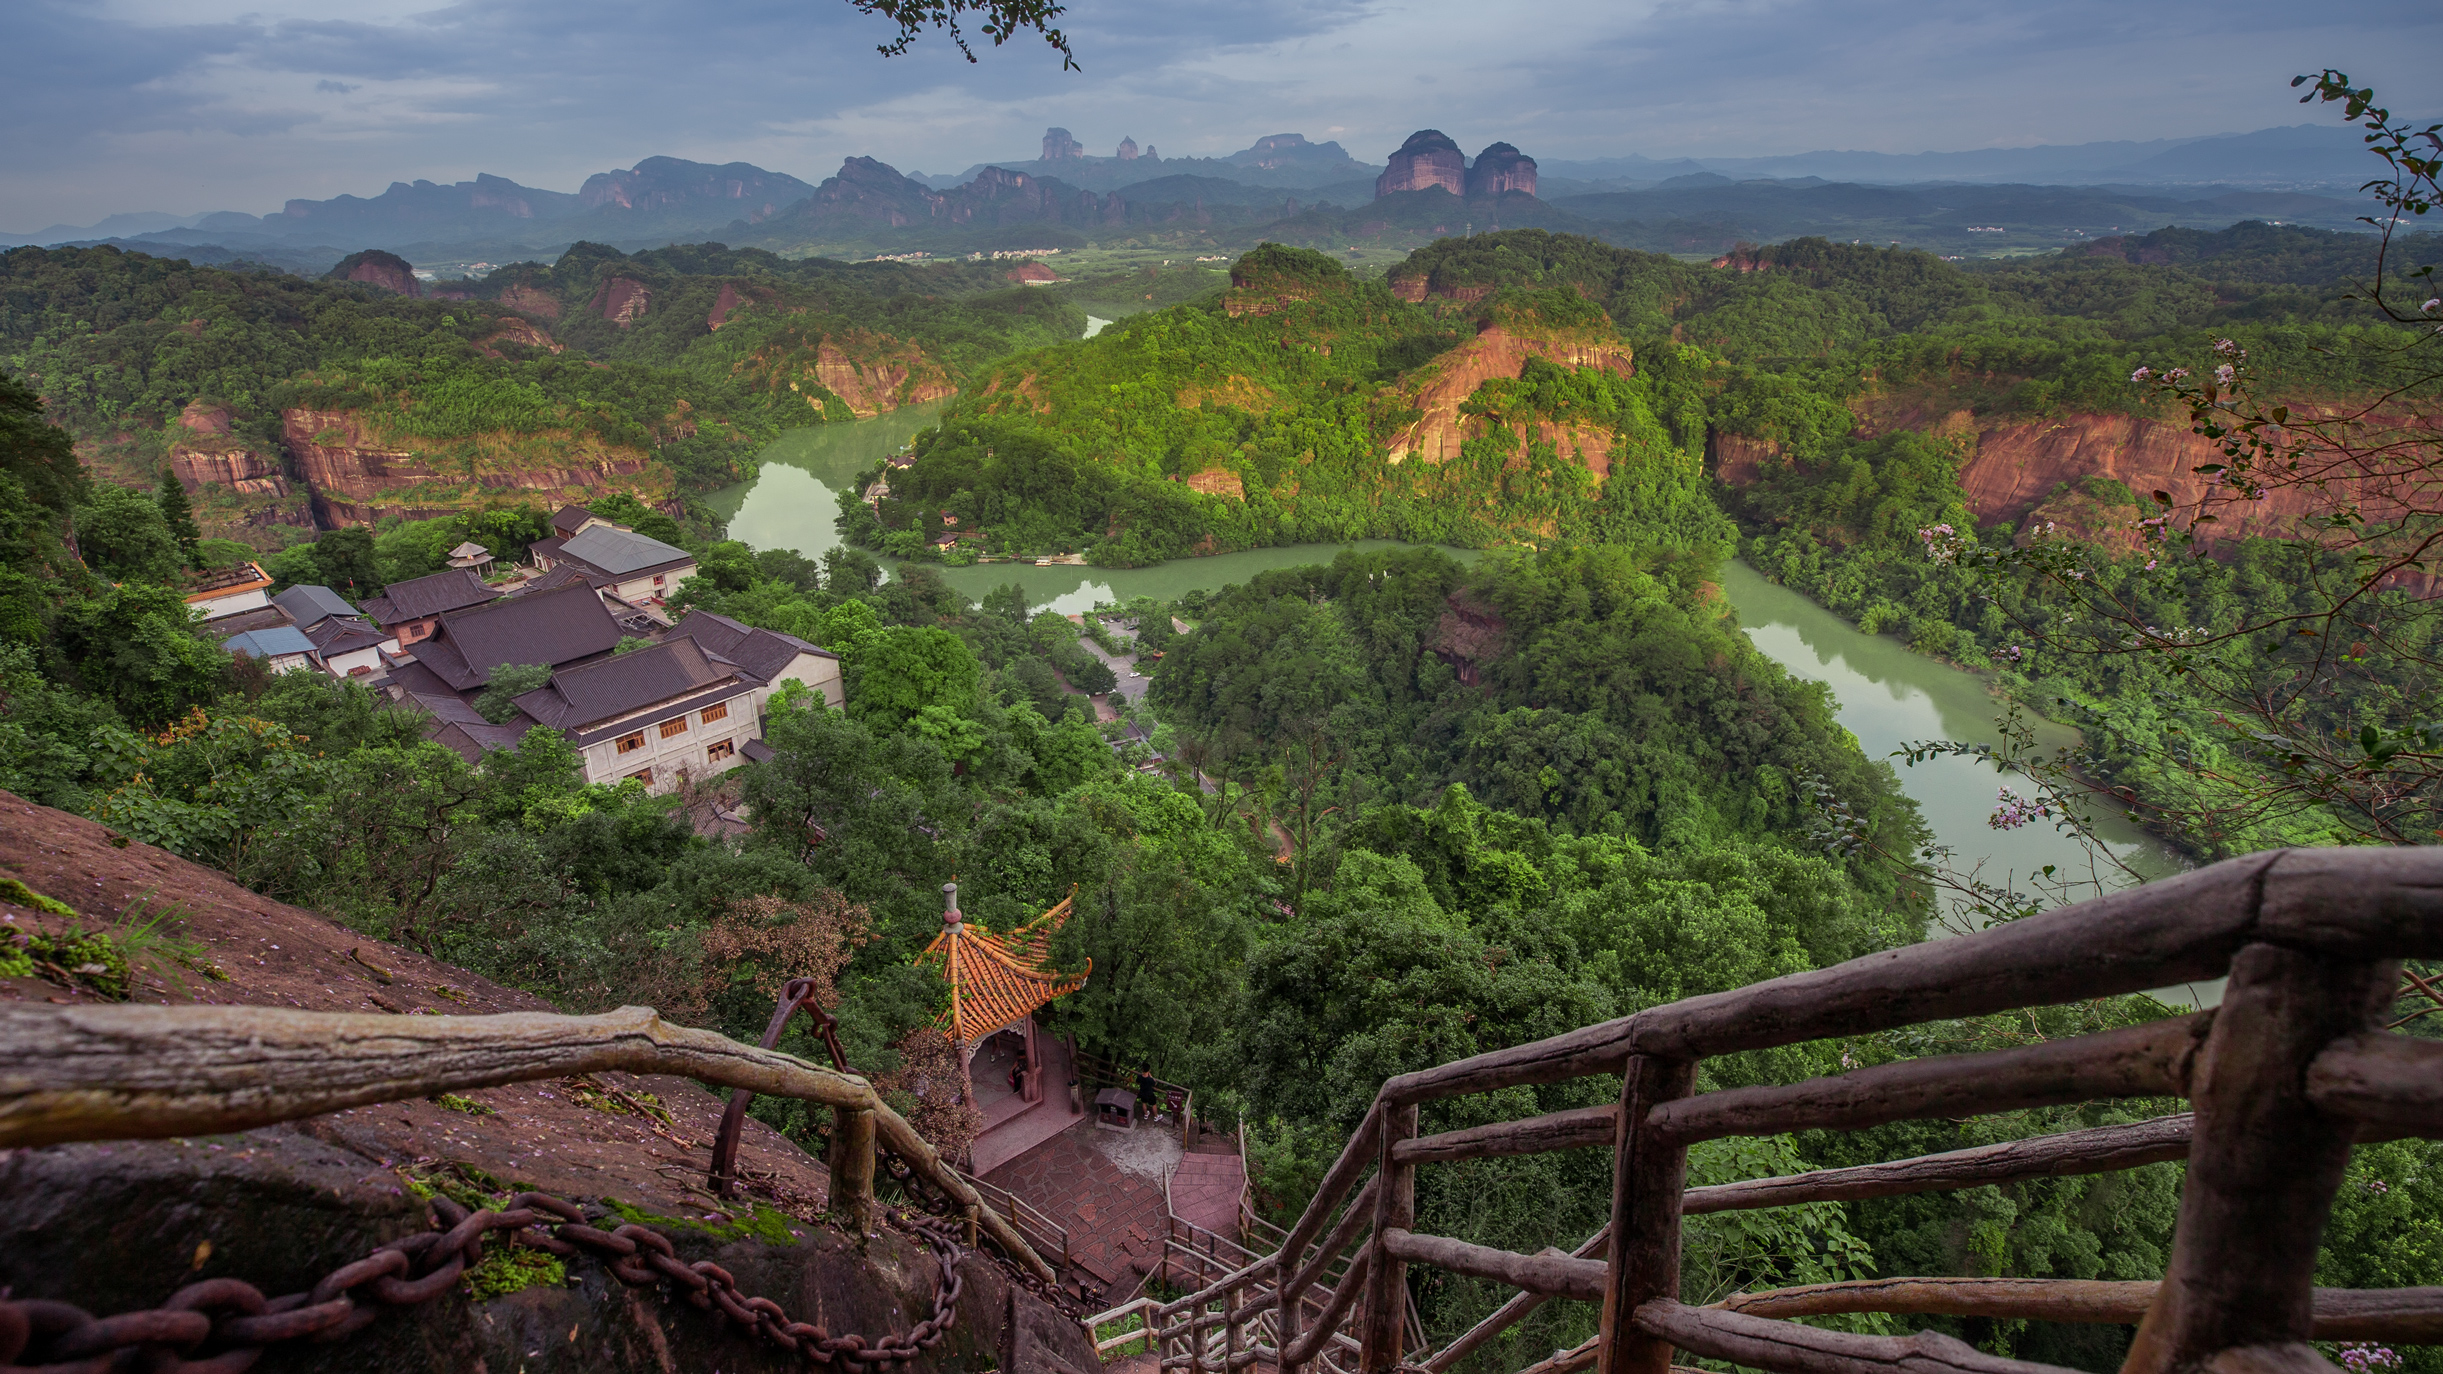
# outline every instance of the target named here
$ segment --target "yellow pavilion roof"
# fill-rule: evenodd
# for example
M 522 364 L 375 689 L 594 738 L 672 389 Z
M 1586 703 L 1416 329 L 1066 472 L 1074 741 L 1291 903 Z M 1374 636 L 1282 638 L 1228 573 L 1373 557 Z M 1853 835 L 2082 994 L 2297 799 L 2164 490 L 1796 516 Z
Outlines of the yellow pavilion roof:
M 1049 967 L 1049 938 L 1063 925 L 1073 910 L 1074 887 L 1070 896 L 1027 923 L 1002 935 L 962 919 L 953 905 L 941 932 L 915 960 L 917 967 L 934 967 L 951 987 L 951 1006 L 941 1019 L 945 1031 L 958 1042 L 973 1042 L 1084 985 L 1091 971 L 1091 959 L 1085 971 L 1067 975 Z

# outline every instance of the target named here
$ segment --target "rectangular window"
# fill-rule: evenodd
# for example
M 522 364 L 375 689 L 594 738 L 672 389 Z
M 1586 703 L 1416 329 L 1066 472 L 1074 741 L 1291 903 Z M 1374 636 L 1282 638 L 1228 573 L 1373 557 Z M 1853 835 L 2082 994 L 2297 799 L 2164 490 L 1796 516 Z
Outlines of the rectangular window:
M 689 728 L 688 720 L 683 716 L 661 723 L 659 729 L 661 738 L 666 739 L 685 733 Z
M 725 719 L 728 714 L 728 704 L 724 702 L 705 708 L 701 713 L 702 722 L 708 724 Z
M 628 779 L 637 781 L 649 787 L 653 784 L 653 771 L 650 767 L 628 775 Z
M 730 758 L 735 752 L 734 740 L 722 740 L 707 747 L 707 762 L 717 762 Z
M 616 740 L 616 753 L 623 754 L 640 749 L 645 745 L 645 738 L 641 731 L 620 737 Z

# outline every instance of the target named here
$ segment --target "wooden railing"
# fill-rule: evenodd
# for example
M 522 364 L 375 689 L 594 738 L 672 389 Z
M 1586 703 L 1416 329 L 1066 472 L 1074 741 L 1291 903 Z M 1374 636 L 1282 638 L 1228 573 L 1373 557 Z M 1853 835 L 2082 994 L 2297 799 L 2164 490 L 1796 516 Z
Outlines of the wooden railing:
M 877 1151 L 887 1151 L 966 1216 L 1010 1259 L 1049 1283 L 1058 1279 L 1024 1236 L 860 1077 L 700 1030 L 669 1025 L 650 1008 L 628 1007 L 592 1016 L 515 1013 L 481 1016 L 363 1015 L 253 1006 L 0 1005 L 0 1149 L 78 1141 L 180 1137 L 233 1132 L 359 1106 L 521 1082 L 607 1071 L 688 1076 L 708 1084 L 819 1103 L 834 1111 L 829 1206 L 863 1228 L 873 1207 Z
M 1118 1087 L 1134 1093 L 1137 1087 L 1135 1074 L 1104 1058 L 1079 1051 L 1072 1055 L 1074 1070 L 1078 1075 L 1088 1111 L 1091 1111 L 1093 1094 L 1101 1088 Z M 1184 1148 L 1193 1148 L 1199 1143 L 1198 1124 L 1194 1109 L 1194 1097 L 1191 1089 L 1157 1078 L 1152 1080 L 1166 1104 L 1176 1103 L 1178 1110 L 1177 1128 Z
M 1068 1229 L 1023 1198 L 961 1169 L 958 1174 L 987 1204 L 996 1208 L 1056 1273 L 1056 1283 L 1068 1281 L 1074 1267 Z
M 1286 1374 L 1317 1364 L 1336 1374 L 1443 1373 L 1554 1296 L 1602 1304 L 1598 1335 L 1531 1367 L 1532 1374 L 1667 1374 L 1674 1350 L 1781 1374 L 2062 1374 L 2047 1366 L 1997 1357 L 1941 1335 L 1869 1337 L 1798 1324 L 1790 1316 L 1874 1312 L 2138 1324 L 2123 1374 L 2332 1370 L 2309 1340 L 2443 1341 L 2443 1289 L 2314 1290 L 2316 1249 L 2353 1140 L 2443 1136 L 2443 1044 L 2381 1031 L 2405 957 L 2443 957 L 2443 849 L 2284 851 L 2252 856 L 2006 925 L 1703 997 L 1387 1080 L 1300 1218 L 1275 1248 L 1154 1309 L 1162 1367 L 1211 1374 L 1267 1361 Z M 2111 1171 L 2174 1158 L 2188 1161 L 2172 1253 L 2160 1283 L 1902 1277 L 1751 1294 L 1703 1308 L 1679 1300 L 1680 1224 L 1685 1215 Z M 1709 1057 L 2219 978 L 2229 979 L 2218 1009 L 2103 1033 L 2009 1049 L 1899 1061 L 1791 1084 L 1695 1092 L 1697 1066 Z M 1684 1187 L 1687 1147 L 1702 1140 L 1980 1114 L 2112 1098 L 2186 1097 L 2193 1113 L 1911 1159 L 1691 1190 Z M 1611 1222 L 1571 1252 L 1511 1253 L 1415 1230 L 1415 1171 L 1426 1164 L 1597 1146 L 1614 1152 Z M 1623 1083 L 1618 1103 L 1420 1137 L 1421 1103 L 1615 1073 Z M 1516 1298 L 1440 1350 L 1425 1352 L 1406 1316 L 1407 1268 L 1419 1264 L 1516 1288 Z

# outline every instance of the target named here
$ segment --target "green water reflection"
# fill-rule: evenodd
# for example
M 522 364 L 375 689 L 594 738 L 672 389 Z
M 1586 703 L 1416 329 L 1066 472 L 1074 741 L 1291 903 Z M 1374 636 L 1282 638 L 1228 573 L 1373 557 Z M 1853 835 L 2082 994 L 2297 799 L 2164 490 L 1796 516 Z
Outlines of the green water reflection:
M 1723 592 L 1758 649 L 1797 676 L 1824 681 L 1834 696 L 1838 718 L 1857 738 L 1869 758 L 1885 759 L 1906 742 L 1938 739 L 1999 742 L 1995 719 L 2004 709 L 1979 677 L 1913 653 L 1894 638 L 1865 634 L 1818 605 L 1733 561 L 1720 573 Z M 756 548 L 789 547 L 814 558 L 837 545 L 835 492 L 939 416 L 940 405 L 907 409 L 872 421 L 793 431 L 766 448 L 757 480 L 713 494 L 709 503 L 729 521 L 730 534 Z M 2099 877 L 2108 888 L 2127 881 L 2108 869 L 2098 874 L 2082 847 L 2041 820 L 2008 832 L 1989 827 L 1999 788 L 2012 783 L 1985 766 L 1955 758 L 1896 768 L 1902 788 L 1918 802 L 1936 843 L 1951 848 L 1958 866 L 1977 869 L 1986 881 L 2025 889 L 2029 875 L 2051 863 L 2061 874 Z M 1364 541 L 1351 545 L 1307 544 L 1184 560 L 1133 570 L 1003 563 L 939 569 L 948 583 L 971 599 L 1016 580 L 1035 606 L 1070 613 L 1143 595 L 1172 600 L 1193 589 L 1218 589 L 1271 569 L 1326 562 L 1343 549 L 1398 547 L 1390 541 Z M 2185 866 L 2178 856 L 2143 832 L 2112 817 L 2098 827 L 2114 854 L 2150 878 Z M 2039 720 L 2037 732 L 2048 749 L 2076 737 L 2068 727 Z M 1472 561 L 1476 552 L 1452 549 L 1451 556 Z

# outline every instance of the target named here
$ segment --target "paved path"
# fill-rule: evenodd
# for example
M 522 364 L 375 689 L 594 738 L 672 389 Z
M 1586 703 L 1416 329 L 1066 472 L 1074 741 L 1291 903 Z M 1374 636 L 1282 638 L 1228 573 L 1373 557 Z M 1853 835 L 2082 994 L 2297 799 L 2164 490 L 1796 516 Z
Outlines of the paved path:
M 1238 1240 L 1238 1214 L 1247 1183 L 1242 1159 L 1236 1154 L 1190 1152 L 1183 1155 L 1171 1181 L 1170 1201 L 1173 1212 L 1184 1220 L 1229 1239 Z
M 1128 1135 L 1096 1128 L 1090 1117 L 983 1176 L 987 1181 L 1020 1197 L 1068 1229 L 1071 1258 L 1103 1285 L 1107 1298 L 1117 1302 L 1162 1261 L 1167 1225 L 1162 1177 L 1179 1150 L 1175 1136 L 1163 1140 L 1161 1127 L 1148 1122 Z M 1169 1159 L 1158 1149 L 1146 1148 L 1168 1144 Z

